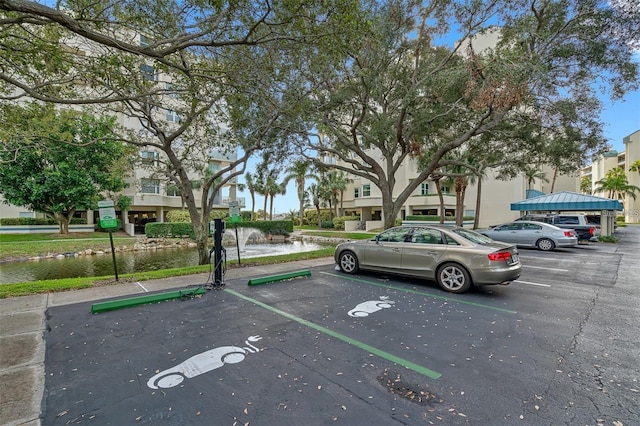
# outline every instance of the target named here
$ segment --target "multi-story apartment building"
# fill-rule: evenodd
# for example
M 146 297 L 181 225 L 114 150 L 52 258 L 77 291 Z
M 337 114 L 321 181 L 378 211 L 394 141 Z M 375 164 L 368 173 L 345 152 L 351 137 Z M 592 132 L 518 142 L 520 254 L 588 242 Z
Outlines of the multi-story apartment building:
M 525 176 L 521 175 L 509 180 L 498 180 L 496 171 L 492 170 L 487 171 L 486 178 L 482 180 L 479 216 L 479 227 L 485 227 L 514 219 L 520 216 L 519 212 L 510 210 L 511 203 L 526 199 L 528 189 L 550 193 L 553 170 L 545 166 L 541 170 L 548 182 L 538 178 L 530 184 Z M 345 214 L 359 215 L 362 221 L 381 220 L 382 214 L 382 201 L 380 190 L 369 181 L 352 175 L 352 181 L 344 192 L 343 207 Z M 403 219 L 410 215 L 439 215 L 440 204 L 434 180 L 428 179 L 421 184 L 403 205 L 399 217 Z M 397 182 L 394 196 L 398 194 L 419 174 L 416 160 L 409 160 L 395 176 Z M 573 175 L 559 175 L 554 185 L 554 192 L 565 191 L 577 191 L 579 183 L 578 174 Z M 476 217 L 477 182 L 467 186 L 464 207 L 464 216 Z M 452 185 L 440 182 L 444 197 L 445 214 L 450 215 L 452 220 L 455 212 L 455 196 Z
M 629 186 L 630 184 L 640 188 L 640 171 L 630 171 L 631 167 L 636 161 L 640 161 L 640 129 L 623 138 L 624 152 L 610 151 L 595 159 L 593 163 L 585 167 L 581 171 L 581 178 L 585 177 L 589 177 L 591 182 L 591 190 L 594 195 L 606 196 L 609 194 L 596 193 L 595 189 L 597 186 L 596 182 L 605 177 L 608 171 L 616 167 L 621 167 L 625 172 Z M 640 223 L 640 193 L 636 192 L 636 199 L 629 195 L 624 195 L 621 201 L 624 207 L 624 211 L 617 213 L 624 215 L 626 223 Z
M 170 183 L 169 178 L 153 172 L 153 168 L 166 154 L 152 148 L 142 148 L 139 152 L 139 160 L 128 181 L 129 186 L 121 193 L 133 200 L 130 209 L 119 213 L 124 230 L 128 233 L 143 232 L 145 224 L 150 221 L 165 222 L 169 211 L 184 208 L 183 201 L 176 186 Z M 209 194 L 214 200 L 214 209 L 229 209 L 229 201 L 237 201 L 240 207 L 245 207 L 244 197 L 237 197 L 237 181 L 233 179 L 215 194 Z M 213 173 L 228 166 L 238 158 L 236 152 L 227 153 L 216 149 L 208 149 L 207 159 L 201 159 Z M 0 195 L 0 218 L 17 217 L 39 217 L 43 214 L 22 207 L 5 204 Z M 170 88 L 171 84 L 169 77 L 158 73 L 151 65 L 144 65 L 140 68 L 141 78 L 165 88 Z M 158 118 L 169 124 L 179 122 L 180 117 L 172 108 L 178 100 L 168 94 L 165 108 Z M 122 113 L 117 113 L 118 124 L 133 131 L 141 131 L 142 127 L 138 119 L 129 117 Z M 69 45 L 87 55 L 92 55 L 92 48 L 90 44 L 72 39 L 67 41 Z M 77 216 L 86 218 L 89 224 L 96 223 L 98 218 L 97 211 L 78 211 Z M 200 198 L 202 194 L 198 187 L 198 183 L 202 176 L 193 172 L 192 183 L 195 198 Z M 136 35 L 139 43 L 143 46 L 147 41 L 143 35 Z
M 489 170 L 482 182 L 481 200 L 479 214 L 479 226 L 484 227 L 515 219 L 521 212 L 511 210 L 509 205 L 527 198 L 527 191 L 531 189 L 547 194 L 551 192 L 554 171 L 549 167 L 542 167 L 540 171 L 544 174 L 545 179 L 537 179 L 530 184 L 524 174 L 509 180 L 497 180 L 495 171 Z M 632 164 L 640 159 L 640 129 L 623 139 L 625 152 L 610 151 L 596 159 L 589 165 L 572 175 L 558 175 L 553 186 L 553 192 L 567 191 L 580 192 L 580 179 L 585 176 L 591 177 L 593 195 L 605 197 L 609 194 L 594 194 L 597 181 L 605 177 L 606 173 L 614 167 L 622 167 L 625 171 L 629 185 L 640 187 L 640 173 L 629 170 Z M 362 178 L 352 176 L 353 181 L 344 192 L 343 207 L 345 214 L 359 215 L 362 220 L 381 220 L 382 202 L 379 189 L 370 182 Z M 429 179 L 420 185 L 404 204 L 400 213 L 401 220 L 412 214 L 435 215 L 439 214 L 439 200 L 437 196 L 435 182 Z M 621 200 L 625 209 L 619 213 L 624 215 L 626 223 L 640 223 L 640 192 L 634 198 L 627 195 Z M 409 160 L 396 176 L 396 195 L 418 175 L 416 161 Z M 464 216 L 476 216 L 477 182 L 468 186 L 465 197 Z M 453 216 L 455 209 L 455 195 L 451 186 L 442 183 L 446 213 Z

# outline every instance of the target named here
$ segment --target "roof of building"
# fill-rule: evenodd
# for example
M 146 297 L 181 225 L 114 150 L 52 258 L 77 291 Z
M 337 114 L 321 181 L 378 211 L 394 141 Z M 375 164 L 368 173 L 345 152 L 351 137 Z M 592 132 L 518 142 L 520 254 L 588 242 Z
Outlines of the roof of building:
M 520 202 L 512 203 L 510 209 L 518 211 L 589 211 L 612 210 L 623 210 L 623 206 L 619 201 L 607 198 L 567 191 L 561 191 L 561 192 L 529 198 Z

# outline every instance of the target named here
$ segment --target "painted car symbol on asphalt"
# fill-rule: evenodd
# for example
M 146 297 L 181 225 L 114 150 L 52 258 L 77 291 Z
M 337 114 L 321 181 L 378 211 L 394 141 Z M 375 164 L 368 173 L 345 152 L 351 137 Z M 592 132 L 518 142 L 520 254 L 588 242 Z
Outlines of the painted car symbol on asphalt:
M 147 384 L 151 389 L 166 388 L 177 386 L 186 378 L 191 378 L 218 368 L 226 364 L 233 364 L 241 362 L 247 354 L 259 352 L 259 349 L 250 343 L 259 341 L 263 338 L 259 336 L 251 336 L 245 341 L 246 347 L 230 346 L 225 346 L 212 349 L 196 355 L 171 368 L 158 373 L 149 379 Z
M 365 317 L 372 313 L 380 310 L 384 308 L 390 308 L 396 302 L 389 300 L 387 296 L 381 296 L 379 302 L 378 300 L 374 300 L 363 302 L 359 304 L 354 308 L 348 312 L 348 315 L 352 317 Z

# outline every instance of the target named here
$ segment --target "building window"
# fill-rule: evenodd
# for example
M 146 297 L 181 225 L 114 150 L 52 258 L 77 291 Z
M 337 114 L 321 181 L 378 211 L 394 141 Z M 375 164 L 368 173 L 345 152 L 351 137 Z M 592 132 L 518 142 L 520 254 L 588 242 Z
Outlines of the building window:
M 150 44 L 151 40 L 150 38 L 146 37 L 146 36 L 141 34 L 140 37 L 140 46 L 147 46 Z
M 167 110 L 165 114 L 165 117 L 168 122 L 173 122 L 177 123 L 180 121 L 180 117 L 179 116 L 176 112 L 171 110 Z
M 364 197 L 368 197 L 371 195 L 370 192 L 370 184 L 364 184 L 362 187 L 362 196 Z
M 360 190 L 360 188 L 354 188 L 354 198 L 359 198 Z
M 157 78 L 154 67 L 149 65 L 144 64 L 140 67 L 141 73 L 142 78 L 146 81 L 155 81 L 158 79 Z
M 168 96 L 172 98 L 177 98 L 180 96 L 179 95 L 176 88 L 173 84 L 169 82 L 165 82 L 164 85 L 166 91 Z
M 441 186 L 441 192 L 444 194 L 449 194 L 450 192 L 450 188 L 447 186 Z
M 160 194 L 160 184 L 159 180 L 155 179 L 150 179 L 144 178 L 142 179 L 141 180 L 141 193 L 148 194 Z
M 429 187 L 428 183 L 424 182 L 421 185 L 421 195 L 429 195 Z
M 142 162 L 143 164 L 152 165 L 157 165 L 157 162 L 159 158 L 159 154 L 158 152 L 150 151 L 141 151 L 141 156 Z

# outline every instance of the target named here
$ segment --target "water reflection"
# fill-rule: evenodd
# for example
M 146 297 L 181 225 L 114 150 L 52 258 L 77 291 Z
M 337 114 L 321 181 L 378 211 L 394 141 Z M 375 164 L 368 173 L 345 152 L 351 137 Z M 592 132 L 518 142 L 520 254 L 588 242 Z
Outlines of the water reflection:
M 114 276 L 113 260 L 111 254 L 61 258 L 43 259 L 39 261 L 27 261 L 2 263 L 0 267 L 0 284 L 66 278 L 94 276 Z M 198 253 L 196 248 L 168 248 L 166 249 L 123 252 L 116 253 L 116 261 L 118 274 L 123 274 L 198 265 Z M 254 257 L 266 256 L 318 250 L 326 246 L 313 242 L 293 241 L 285 243 L 249 244 L 240 250 L 240 261 Z M 237 263 L 237 250 L 235 246 L 227 247 L 227 261 Z

